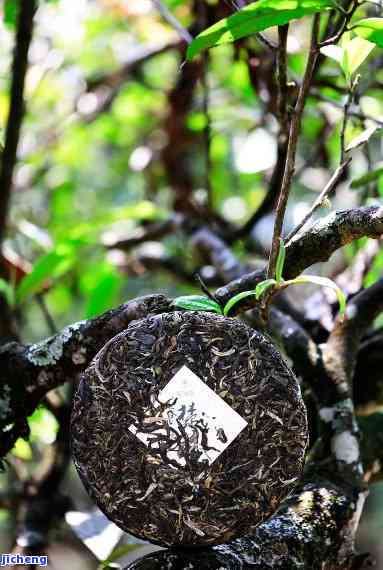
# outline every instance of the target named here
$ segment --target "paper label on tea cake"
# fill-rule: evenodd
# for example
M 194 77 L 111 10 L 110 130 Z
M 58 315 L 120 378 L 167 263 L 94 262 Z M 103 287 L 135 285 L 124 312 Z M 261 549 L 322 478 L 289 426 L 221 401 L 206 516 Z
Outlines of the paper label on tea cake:
M 140 426 L 132 425 L 128 429 L 157 455 L 159 454 L 170 461 L 173 466 L 179 465 L 183 466 L 188 463 L 203 462 L 211 465 L 232 442 L 246 426 L 247 422 L 197 376 L 187 366 L 183 366 L 174 376 L 158 395 L 158 401 L 152 408 L 152 412 L 146 415 Z

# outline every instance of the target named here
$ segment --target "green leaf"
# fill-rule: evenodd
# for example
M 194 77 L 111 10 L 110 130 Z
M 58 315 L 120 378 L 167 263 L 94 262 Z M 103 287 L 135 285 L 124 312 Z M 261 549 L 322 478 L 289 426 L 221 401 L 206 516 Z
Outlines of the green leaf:
M 40 407 L 30 416 L 28 421 L 30 429 L 30 442 L 38 442 L 46 444 L 50 444 L 55 441 L 59 426 L 58 422 L 52 413 L 43 407 Z
M 359 188 L 376 180 L 383 176 L 383 167 L 380 167 L 352 181 L 350 187 L 354 189 L 355 189 Z
M 336 283 L 329 279 L 324 277 L 308 275 L 303 275 L 293 279 L 285 282 L 285 284 L 307 284 L 309 283 L 318 285 L 332 289 L 336 293 L 339 304 L 340 313 L 343 317 L 346 309 L 346 298 L 343 292 L 336 284 Z
M 325 46 L 320 49 L 321 53 L 326 56 L 334 60 L 340 64 L 341 64 L 343 56 L 344 56 L 344 50 L 340 46 L 333 44 L 331 45 Z
M 116 267 L 107 263 L 101 267 L 101 269 L 97 277 L 96 282 L 87 296 L 87 301 L 85 311 L 85 318 L 87 319 L 111 309 L 117 302 L 118 296 L 122 282 L 122 278 Z
M 177 298 L 172 303 L 177 307 L 189 310 L 200 311 L 208 311 L 217 313 L 222 315 L 222 311 L 220 306 L 218 303 L 207 297 L 198 295 L 192 295 L 188 296 L 181 296 Z
M 256 295 L 257 300 L 272 286 L 277 284 L 277 281 L 273 279 L 266 279 L 258 284 L 255 289 Z
M 360 37 L 356 37 L 343 45 L 343 56 L 340 64 L 347 78 L 350 78 L 355 71 L 360 67 L 371 52 L 375 48 L 375 44 Z
M 8 28 L 13 29 L 15 28 L 18 15 L 19 7 L 19 0 L 4 0 L 3 15 L 3 19 L 4 23 Z
M 227 316 L 231 310 L 236 304 L 242 300 L 251 296 L 256 296 L 256 294 L 255 290 L 251 291 L 247 291 L 243 292 L 237 294 L 228 301 L 225 306 L 223 312 L 224 315 Z
M 320 51 L 323 54 L 338 62 L 346 77 L 349 81 L 351 77 L 363 63 L 368 56 L 375 47 L 375 44 L 360 37 L 355 37 L 350 40 L 350 34 L 345 34 L 342 40 L 341 46 L 335 45 L 324 46 Z
M 257 2 L 252 3 L 230 16 L 221 20 L 198 35 L 191 43 L 188 48 L 187 57 L 189 60 L 202 51 L 215 46 L 226 43 L 231 43 L 238 39 L 242 38 L 275 26 L 283 25 L 292 20 L 301 18 L 304 16 L 332 8 L 334 4 L 332 0 L 260 0 Z
M 10 307 L 13 307 L 15 303 L 15 291 L 12 285 L 4 279 L 0 278 L 0 291 L 4 296 L 7 302 Z
M 351 142 L 347 145 L 346 150 L 348 152 L 357 148 L 363 145 L 368 142 L 368 141 L 371 137 L 377 131 L 379 127 L 376 125 L 372 126 L 371 126 L 366 129 L 360 134 L 351 140 Z
M 60 243 L 55 249 L 39 258 L 33 267 L 32 271 L 22 279 L 16 291 L 16 298 L 17 302 L 21 302 L 31 295 L 41 290 L 46 281 L 50 278 L 58 278 L 71 269 L 75 261 L 74 249 L 73 244 L 67 243 Z
M 29 443 L 20 437 L 16 442 L 14 447 L 12 450 L 12 455 L 16 457 L 25 461 L 29 461 L 31 460 L 33 456 L 31 447 Z
M 115 561 L 141 547 L 141 544 L 122 544 L 113 549 L 110 555 L 106 559 L 101 562 L 102 568 L 121 567 L 119 566 L 112 565 Z
M 284 242 L 280 237 L 279 242 L 279 248 L 276 266 L 275 278 L 278 283 L 282 281 L 283 279 L 282 274 L 283 276 L 283 271 L 286 255 L 286 250 Z
M 372 42 L 380 47 L 383 47 L 383 18 L 367 18 L 358 21 L 353 25 L 352 30 L 359 36 L 370 42 Z

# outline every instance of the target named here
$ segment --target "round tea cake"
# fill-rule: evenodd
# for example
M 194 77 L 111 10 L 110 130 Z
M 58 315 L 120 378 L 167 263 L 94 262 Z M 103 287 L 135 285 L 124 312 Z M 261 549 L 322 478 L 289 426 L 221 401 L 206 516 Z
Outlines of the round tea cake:
M 149 317 L 132 323 L 103 347 L 84 374 L 75 397 L 72 419 L 72 444 L 75 463 L 84 484 L 103 512 L 121 528 L 132 534 L 160 545 L 197 546 L 217 544 L 248 533 L 274 512 L 282 500 L 289 494 L 301 475 L 307 439 L 307 425 L 305 409 L 296 379 L 274 346 L 263 336 L 238 320 L 203 312 L 174 312 Z

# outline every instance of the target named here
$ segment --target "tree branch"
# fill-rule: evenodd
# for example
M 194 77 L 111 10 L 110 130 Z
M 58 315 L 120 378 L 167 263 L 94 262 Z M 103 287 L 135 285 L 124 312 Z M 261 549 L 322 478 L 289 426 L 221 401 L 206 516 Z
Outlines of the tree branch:
M 363 335 L 374 320 L 383 310 L 383 277 L 375 283 L 352 298 L 347 304 L 346 317 L 344 320 L 338 320 L 327 342 L 323 356 L 327 370 L 334 378 L 338 385 L 345 383 L 349 385 L 353 379 L 360 342 Z
M 164 3 L 160 0 L 152 0 L 152 2 L 165 21 L 175 30 L 176 30 L 180 37 L 189 44 L 192 42 L 193 38 L 189 32 L 170 11 Z
M 321 261 L 327 261 L 336 250 L 353 241 L 362 237 L 379 238 L 383 233 L 383 206 L 370 206 L 334 212 L 318 221 L 305 233 L 295 236 L 286 247 L 285 278 L 291 279 L 299 275 L 310 266 Z M 215 295 L 221 304 L 225 304 L 233 296 L 239 292 L 254 289 L 259 282 L 265 279 L 265 270 L 257 270 L 242 276 L 217 290 Z M 249 301 L 249 304 L 242 304 L 242 308 L 254 306 L 254 301 Z
M 312 217 L 316 210 L 322 206 L 323 202 L 332 192 L 336 187 L 338 183 L 342 178 L 345 171 L 352 159 L 350 158 L 342 163 L 335 171 L 326 185 L 322 191 L 313 203 L 309 210 L 304 217 L 300 223 L 291 231 L 285 239 L 285 244 L 289 243 L 289 242 L 306 224 Z
M 10 201 L 14 168 L 16 163 L 17 155 L 17 149 L 19 140 L 22 121 L 24 114 L 24 85 L 27 68 L 29 47 L 32 38 L 33 24 L 33 20 L 37 4 L 36 0 L 20 1 L 16 39 L 12 69 L 12 79 L 10 95 L 10 106 L 5 135 L 5 144 L 1 163 L 0 184 L 0 244 L 2 244 L 5 234 Z
M 244 269 L 230 248 L 221 238 L 217 236 L 208 228 L 202 228 L 193 235 L 191 242 L 192 246 L 201 254 L 205 261 L 208 260 L 216 269 L 219 276 L 225 281 L 229 281 L 236 278 L 244 273 Z
M 315 14 L 313 22 L 309 55 L 303 80 L 299 92 L 293 115 L 291 122 L 285 167 L 281 188 L 276 210 L 276 216 L 269 262 L 267 273 L 269 278 L 274 278 L 276 264 L 279 248 L 279 240 L 282 234 L 283 224 L 285 214 L 295 168 L 296 153 L 302 118 L 314 71 L 319 51 L 318 52 L 317 40 L 319 28 L 320 16 Z
M 354 560 L 354 535 L 359 521 L 364 494 L 353 489 L 346 491 L 337 485 L 325 480 L 320 480 L 316 483 L 306 482 L 286 501 L 278 512 L 258 527 L 252 536 L 247 536 L 210 549 L 176 551 L 168 550 L 153 553 L 129 565 L 125 570 L 156 570 L 161 567 L 170 570 L 178 570 L 193 567 L 209 570 L 218 570 L 224 568 L 228 570 L 266 570 L 278 568 L 297 570 L 304 568 L 312 570 L 349 570 Z
M 0 388 L 0 457 L 4 456 L 13 446 L 18 436 L 27 436 L 26 419 L 36 408 L 47 392 L 68 381 L 72 382 L 87 366 L 91 360 L 108 340 L 126 328 L 131 321 L 148 315 L 169 311 L 171 306 L 171 301 L 161 295 L 151 295 L 133 300 L 96 318 L 80 322 L 65 328 L 58 334 L 37 344 L 23 345 L 15 342 L 9 343 L 0 348 L 0 362 L 4 380 Z
M 113 102 L 119 93 L 122 87 L 129 77 L 134 76 L 147 61 L 172 49 L 180 49 L 181 43 L 178 38 L 170 42 L 146 46 L 133 51 L 132 55 L 121 68 L 116 71 L 96 77 L 87 81 L 87 86 L 86 93 L 82 93 L 77 100 L 77 107 L 80 100 L 87 93 L 91 93 L 97 97 L 97 104 L 90 114 L 78 112 L 88 124 L 93 121 L 101 114 L 109 110 Z

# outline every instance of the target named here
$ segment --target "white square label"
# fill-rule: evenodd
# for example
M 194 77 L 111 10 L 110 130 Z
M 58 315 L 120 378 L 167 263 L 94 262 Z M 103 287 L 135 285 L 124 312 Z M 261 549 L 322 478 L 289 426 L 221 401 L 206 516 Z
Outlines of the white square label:
M 158 401 L 154 406 L 154 414 L 152 407 L 151 415 L 146 414 L 142 423 L 143 427 L 137 427 L 133 424 L 129 427 L 130 431 L 148 447 L 158 454 L 165 454 L 172 465 L 177 464 L 184 467 L 189 461 L 198 462 L 207 462 L 210 466 L 232 442 L 246 426 L 248 423 L 186 366 L 183 366 L 174 376 L 158 395 Z

